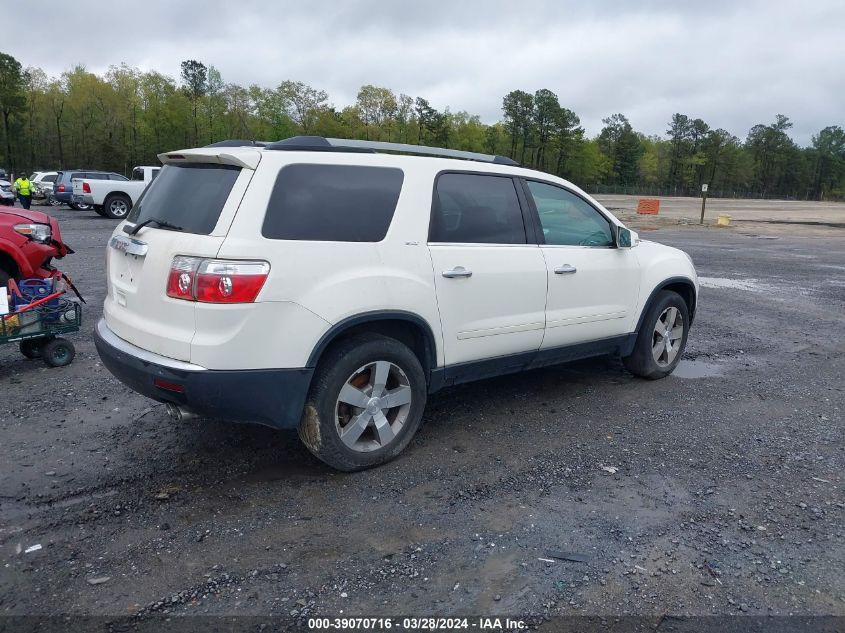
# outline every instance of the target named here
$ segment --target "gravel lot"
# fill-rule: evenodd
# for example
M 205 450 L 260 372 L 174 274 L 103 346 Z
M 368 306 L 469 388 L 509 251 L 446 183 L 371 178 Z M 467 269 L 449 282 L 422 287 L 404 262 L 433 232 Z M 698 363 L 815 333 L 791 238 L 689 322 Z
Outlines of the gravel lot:
M 617 360 L 601 359 L 471 384 L 432 396 L 422 430 L 401 458 L 376 470 L 349 475 L 332 472 L 309 456 L 294 434 L 208 420 L 174 425 L 161 407 L 123 387 L 101 366 L 88 333 L 99 316 L 105 288 L 103 248 L 114 222 L 65 208 L 57 210 L 66 240 L 78 252 L 62 263 L 88 299 L 84 331 L 73 337 L 79 354 L 71 367 L 57 370 L 25 359 L 11 346 L 0 347 L 0 615 L 275 615 L 293 623 L 309 616 L 495 614 L 528 617 L 533 624 L 558 615 L 642 615 L 657 627 L 667 617 L 690 615 L 845 615 L 845 431 L 845 230 L 833 228 L 812 237 L 778 231 L 667 226 L 641 235 L 689 251 L 703 279 L 700 307 L 678 375 L 654 383 L 632 378 Z

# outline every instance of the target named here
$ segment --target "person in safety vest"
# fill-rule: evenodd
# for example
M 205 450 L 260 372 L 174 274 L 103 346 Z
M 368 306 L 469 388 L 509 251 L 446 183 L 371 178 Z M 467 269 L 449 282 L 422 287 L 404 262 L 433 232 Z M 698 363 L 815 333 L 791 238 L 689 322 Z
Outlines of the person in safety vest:
M 20 177 L 15 181 L 14 186 L 21 204 L 24 209 L 30 209 L 30 207 L 34 186 L 28 178 L 25 176 Z

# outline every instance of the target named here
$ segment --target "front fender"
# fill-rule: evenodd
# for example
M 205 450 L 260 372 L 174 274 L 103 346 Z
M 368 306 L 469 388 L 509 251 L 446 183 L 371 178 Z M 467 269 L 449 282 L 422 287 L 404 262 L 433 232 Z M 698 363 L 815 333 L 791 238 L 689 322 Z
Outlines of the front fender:
M 635 312 L 636 319 L 632 324 L 631 331 L 638 332 L 649 305 L 659 292 L 668 287 L 686 287 L 692 300 L 690 307 L 690 319 L 692 323 L 697 308 L 699 287 L 697 274 L 692 262 L 684 252 L 678 249 L 648 241 L 641 241 L 635 250 L 640 264 L 641 276 L 640 293 L 637 308 Z

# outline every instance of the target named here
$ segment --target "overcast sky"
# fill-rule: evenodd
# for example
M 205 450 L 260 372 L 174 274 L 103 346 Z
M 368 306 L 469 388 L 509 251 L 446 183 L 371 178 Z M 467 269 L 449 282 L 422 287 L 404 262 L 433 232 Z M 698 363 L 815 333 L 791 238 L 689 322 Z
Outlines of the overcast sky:
M 577 112 L 590 136 L 600 131 L 602 118 L 619 111 L 627 116 L 636 130 L 663 135 L 673 112 L 681 112 L 744 138 L 752 124 L 772 122 L 777 113 L 787 114 L 795 124 L 791 134 L 801 145 L 825 125 L 845 125 L 845 0 L 763 1 L 601 1 L 397 0 L 221 1 L 157 0 L 123 1 L 77 0 L 58 11 L 54 2 L 39 0 L 24 3 L 29 25 L 5 29 L 0 49 L 15 56 L 25 66 L 39 66 L 52 76 L 80 63 L 97 74 L 120 62 L 178 77 L 180 60 L 193 58 L 219 68 L 225 81 L 274 87 L 286 79 L 300 80 L 328 92 L 332 103 L 339 108 L 354 102 L 359 86 L 370 83 L 428 99 L 435 108 L 479 114 L 486 123 L 501 119 L 501 98 L 510 90 L 552 89 L 563 105 Z

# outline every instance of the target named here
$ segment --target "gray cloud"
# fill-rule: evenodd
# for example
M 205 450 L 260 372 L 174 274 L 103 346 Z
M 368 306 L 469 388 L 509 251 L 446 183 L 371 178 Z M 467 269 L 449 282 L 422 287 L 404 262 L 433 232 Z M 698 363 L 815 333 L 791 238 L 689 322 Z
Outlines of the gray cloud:
M 845 6 L 840 0 L 748 2 L 582 2 L 474 0 L 431 1 L 367 0 L 335 2 L 185 1 L 103 2 L 76 0 L 72 10 L 56 11 L 52 2 L 38 1 L 26 3 L 38 29 L 8 29 L 2 48 L 26 65 L 39 66 L 53 76 L 79 63 L 98 73 L 120 62 L 177 76 L 181 59 L 194 58 L 218 67 L 226 81 L 271 87 L 286 79 L 301 80 L 327 91 L 338 107 L 353 102 L 359 86 L 368 82 L 429 99 L 435 107 L 478 113 L 487 123 L 500 119 L 502 96 L 510 90 L 548 88 L 580 116 L 590 135 L 599 132 L 602 118 L 619 111 L 627 115 L 636 129 L 651 134 L 663 134 L 673 111 L 700 117 L 743 138 L 753 124 L 772 121 L 777 113 L 787 114 L 794 122 L 793 136 L 802 144 L 825 125 L 845 125 L 845 39 L 841 35 Z

